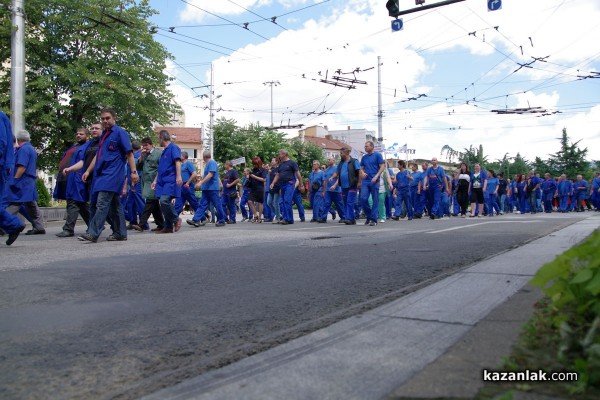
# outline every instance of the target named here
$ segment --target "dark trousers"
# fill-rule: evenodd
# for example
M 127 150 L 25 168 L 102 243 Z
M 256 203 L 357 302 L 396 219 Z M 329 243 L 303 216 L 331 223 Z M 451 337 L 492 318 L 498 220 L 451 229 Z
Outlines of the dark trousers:
M 82 218 L 88 227 L 89 225 L 90 217 L 90 213 L 89 204 L 86 202 L 82 202 L 71 199 L 67 199 L 66 214 L 66 219 L 65 223 L 63 227 L 63 231 L 73 234 L 76 222 L 80 214 Z
M 148 223 L 148 220 L 151 214 L 154 218 L 154 221 L 158 228 L 163 229 L 164 227 L 164 218 L 161 210 L 160 203 L 159 199 L 147 199 L 145 204 L 144 209 L 140 218 L 140 226 L 143 227 Z

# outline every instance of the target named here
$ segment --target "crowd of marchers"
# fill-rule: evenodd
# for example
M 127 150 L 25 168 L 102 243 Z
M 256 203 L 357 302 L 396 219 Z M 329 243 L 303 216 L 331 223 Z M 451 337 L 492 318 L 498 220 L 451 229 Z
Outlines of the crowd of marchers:
M 491 217 L 508 213 L 567 212 L 600 209 L 600 171 L 588 182 L 580 175 L 573 179 L 532 173 L 516 175 L 511 179 L 475 164 L 472 171 L 462 162 L 456 172 L 447 174 L 436 158 L 419 166 L 415 163 L 398 162 L 399 172 L 393 172 L 371 142 L 365 142 L 365 153 L 360 160 L 351 157 L 351 148 L 341 148 L 339 162 L 332 156 L 324 166 L 315 160 L 305 183 L 295 161 L 283 149 L 267 164 L 259 157 L 252 158 L 252 168 L 245 168 L 241 177 L 230 161 L 225 161 L 222 177 L 218 165 L 209 152 L 203 152 L 204 169 L 201 177 L 187 154 L 172 142 L 168 130 L 159 131 L 157 144 L 149 137 L 131 143 L 128 133 L 116 123 L 116 113 L 107 107 L 100 111 L 100 119 L 88 128 L 78 128 L 75 134 L 75 144 L 64 153 L 60 162 L 53 198 L 66 201 L 65 223 L 57 236 L 63 238 L 74 237 L 76 223 L 80 215 L 86 225 L 86 232 L 76 237 L 83 242 L 96 243 L 107 225 L 112 229 L 106 241 L 126 241 L 129 230 L 171 235 L 182 228 L 182 212 L 187 209 L 194 215 L 185 223 L 197 228 L 212 222 L 217 227 L 235 224 L 239 212 L 243 222 L 289 225 L 295 223 L 294 205 L 301 223 L 307 220 L 302 198 L 306 191 L 312 213 L 310 222 L 327 223 L 329 215 L 345 225 L 355 225 L 358 219 L 364 219 L 364 225 L 373 226 L 391 220 L 428 218 L 435 220 L 452 217 Z M 37 204 L 36 171 L 37 153 L 31 144 L 28 132 L 22 129 L 13 137 L 10 122 L 4 113 L 0 114 L 0 234 L 8 234 L 7 245 L 11 245 L 25 228 L 17 214 L 23 215 L 33 226 L 25 235 L 40 235 L 46 233 L 41 212 Z M 149 224 L 151 215 L 155 225 L 152 229 Z

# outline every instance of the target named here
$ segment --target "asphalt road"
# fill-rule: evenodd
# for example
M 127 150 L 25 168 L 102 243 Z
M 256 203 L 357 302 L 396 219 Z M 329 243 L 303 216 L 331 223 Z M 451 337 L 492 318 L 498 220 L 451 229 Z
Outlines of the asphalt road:
M 264 350 L 402 296 L 483 259 L 515 247 L 569 225 L 590 214 L 517 215 L 474 219 L 391 221 L 374 227 L 340 225 L 335 221 L 324 224 L 297 223 L 289 226 L 240 224 L 219 228 L 210 225 L 196 229 L 185 225 L 177 235 L 159 235 L 131 232 L 127 242 L 103 242 L 92 244 L 54 237 L 60 226 L 49 227 L 45 236 L 22 236 L 10 247 L 0 246 L 0 398 L 38 399 L 101 398 L 134 399 Z

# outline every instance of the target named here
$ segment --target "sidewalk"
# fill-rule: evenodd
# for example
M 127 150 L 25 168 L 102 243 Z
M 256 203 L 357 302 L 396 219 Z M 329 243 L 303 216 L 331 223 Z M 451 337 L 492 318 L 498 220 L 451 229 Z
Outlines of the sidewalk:
M 593 216 L 518 248 L 477 263 L 456 274 L 384 306 L 337 323 L 306 336 L 150 395 L 146 399 L 379 399 L 454 397 L 473 397 L 482 386 L 482 368 L 496 369 L 503 356 L 507 355 L 522 323 L 528 319 L 533 304 L 542 295 L 525 285 L 542 265 L 581 241 L 599 226 L 599 218 Z

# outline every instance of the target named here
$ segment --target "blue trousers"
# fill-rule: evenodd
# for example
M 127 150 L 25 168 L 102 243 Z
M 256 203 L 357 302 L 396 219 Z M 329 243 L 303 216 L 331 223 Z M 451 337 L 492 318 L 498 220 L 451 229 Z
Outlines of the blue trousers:
M 196 210 L 199 204 L 198 199 L 195 194 L 193 187 L 187 188 L 183 185 L 181 188 L 181 197 L 176 198 L 175 205 L 175 209 L 178 215 L 182 212 L 186 201 L 188 202 L 192 210 Z
M 293 217 L 292 201 L 294 198 L 294 193 L 295 191 L 293 182 L 284 182 L 286 183 L 281 183 L 280 187 L 282 202 L 281 212 L 283 220 L 291 224 L 294 222 Z
M 552 206 L 553 198 L 554 193 L 550 192 L 552 193 L 544 193 L 543 196 L 544 211 L 547 212 L 552 212 L 553 208 Z
M 97 198 L 94 217 L 90 219 L 90 224 L 88 228 L 88 233 L 97 239 L 101 234 L 104 228 L 104 224 L 108 217 L 114 234 L 121 237 L 127 237 L 126 222 L 123 208 L 119 193 L 104 191 L 96 192 Z
M 363 180 L 361 189 L 360 194 L 360 202 L 366 216 L 367 220 L 378 222 L 379 191 L 379 182 L 373 183 L 367 178 Z M 372 200 L 372 206 L 369 205 L 369 196 Z
M 343 203 L 342 198 L 342 193 L 340 192 L 326 191 L 324 201 L 323 211 L 321 215 L 321 219 L 327 220 L 327 216 L 331 209 L 332 202 L 334 204 L 337 211 L 341 220 L 345 219 L 345 212 Z
M 487 198 L 488 216 L 493 216 L 494 215 L 494 211 L 499 214 L 500 210 L 500 209 L 497 202 L 497 194 L 491 193 L 489 193 Z
M 442 187 L 437 185 L 433 185 L 428 187 L 427 194 L 428 200 L 428 204 L 430 208 L 429 213 L 439 218 L 443 216 L 443 207 L 441 201 Z
M 315 192 L 311 190 L 309 199 L 313 212 L 312 220 L 320 220 L 324 204 L 324 195 L 322 191 Z
M 248 200 L 249 196 L 249 189 L 245 188 L 244 189 L 240 202 L 240 206 L 243 219 L 251 219 L 254 217 L 250 208 L 247 209 Z
M 142 214 L 145 206 L 145 201 L 141 193 L 141 188 L 139 189 L 133 189 L 129 190 L 126 201 L 126 211 L 128 221 L 133 224 L 137 224 L 139 218 Z
M 537 212 L 537 193 L 534 191 L 532 191 L 529 195 L 528 201 L 529 203 L 531 213 L 534 214 Z
M 8 189 L 8 184 L 9 180 L 7 171 L 3 166 L 0 169 L 0 226 L 6 233 L 11 233 L 23 225 L 17 216 L 11 214 L 6 211 L 6 208 L 8 204 L 6 198 L 6 193 Z
M 355 206 L 357 198 L 357 188 L 342 188 L 342 197 L 344 204 L 344 219 L 350 221 L 355 221 Z
M 267 203 L 269 207 L 270 207 L 274 214 L 274 218 L 275 218 L 280 221 L 281 217 L 280 200 L 280 196 L 279 191 L 275 191 L 274 193 L 269 193 L 267 199 Z
M 294 190 L 293 199 L 293 204 L 295 204 L 298 210 L 299 216 L 302 221 L 305 220 L 305 211 L 303 206 L 301 193 L 296 189 Z M 280 203 L 283 204 L 283 200 L 284 199 L 280 198 Z
M 410 189 L 405 189 L 397 190 L 397 194 L 395 208 L 394 217 L 400 217 L 403 209 L 403 205 L 406 212 L 409 220 L 412 220 L 414 216 L 414 212 L 411 200 L 411 196 Z
M 236 202 L 237 197 L 235 198 L 230 197 L 229 194 L 224 192 L 222 195 L 222 201 L 223 211 L 227 220 L 232 221 L 236 220 L 237 209 Z
M 217 218 L 217 223 L 224 223 L 225 218 L 218 190 L 202 190 L 202 196 L 200 200 L 198 208 L 195 211 L 193 219 L 194 221 L 198 222 L 204 219 L 206 215 L 206 212 L 211 204 L 214 206 Z

